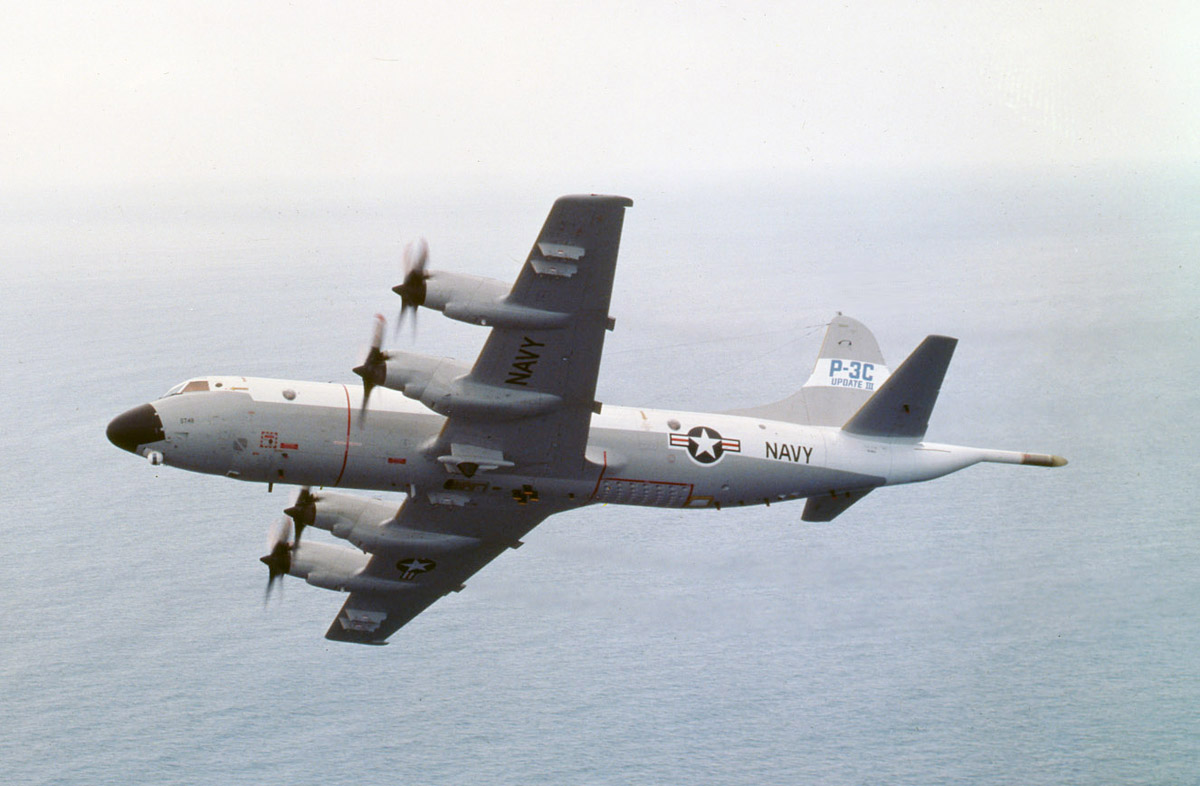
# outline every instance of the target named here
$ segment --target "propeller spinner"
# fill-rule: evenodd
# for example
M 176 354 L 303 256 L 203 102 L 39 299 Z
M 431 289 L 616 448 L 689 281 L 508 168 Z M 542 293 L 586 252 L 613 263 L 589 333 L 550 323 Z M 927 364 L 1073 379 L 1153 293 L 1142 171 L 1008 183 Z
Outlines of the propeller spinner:
M 413 310 L 414 330 L 417 309 L 425 303 L 427 291 L 426 281 L 431 276 L 426 270 L 428 259 L 428 245 L 424 238 L 420 238 L 406 246 L 404 255 L 406 271 L 404 281 L 392 290 L 401 297 L 402 303 L 396 325 L 396 331 L 398 332 L 408 310 Z
M 353 372 L 363 379 L 363 398 L 360 412 L 359 427 L 362 428 L 365 423 L 365 416 L 370 395 L 374 388 L 383 382 L 386 374 L 386 355 L 382 352 L 381 347 L 386 321 L 382 314 L 376 314 L 371 343 L 366 358 L 362 364 L 354 368 Z
M 269 598 L 273 587 L 277 578 L 281 580 L 290 571 L 292 562 L 292 552 L 295 545 L 291 542 L 292 522 L 290 518 L 282 518 L 272 527 L 268 542 L 268 554 L 259 559 L 268 567 L 269 573 L 264 599 L 264 604 Z
M 316 515 L 316 504 L 321 498 L 311 492 L 310 487 L 305 486 L 297 489 L 290 506 L 283 511 L 294 522 L 295 532 L 295 543 L 298 544 L 304 528 L 314 523 Z

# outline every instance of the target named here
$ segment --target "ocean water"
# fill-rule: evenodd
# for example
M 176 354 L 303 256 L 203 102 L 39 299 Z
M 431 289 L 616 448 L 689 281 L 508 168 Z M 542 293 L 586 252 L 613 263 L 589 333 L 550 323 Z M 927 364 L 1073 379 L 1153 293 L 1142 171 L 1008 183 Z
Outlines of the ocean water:
M 293 580 L 265 607 L 262 555 L 268 526 L 286 503 L 286 491 L 149 466 L 105 441 L 107 420 L 200 372 L 350 381 L 376 311 L 394 314 L 403 243 L 423 232 L 437 267 L 511 279 L 558 190 L 463 188 L 425 197 L 393 190 L 151 189 L 119 193 L 6 195 L 0 218 L 3 539 L 0 660 L 0 772 L 9 784 L 463 783 L 865 783 L 1192 784 L 1200 782 L 1200 571 L 1193 435 L 1199 426 L 1200 176 L 1176 172 L 1089 171 L 1046 175 L 817 177 L 786 183 L 613 184 L 636 201 L 628 213 L 598 398 L 613 403 L 720 410 L 778 399 L 805 380 L 827 320 L 839 310 L 868 323 L 894 366 L 929 332 L 961 338 L 928 433 L 931 440 L 1065 454 L 1072 463 L 1060 471 L 984 464 L 933 482 L 877 491 L 831 524 L 803 524 L 798 503 L 716 512 L 594 507 L 558 516 L 377 649 L 334 644 L 321 637 L 342 598 Z M 470 359 L 484 332 L 428 312 L 403 345 Z

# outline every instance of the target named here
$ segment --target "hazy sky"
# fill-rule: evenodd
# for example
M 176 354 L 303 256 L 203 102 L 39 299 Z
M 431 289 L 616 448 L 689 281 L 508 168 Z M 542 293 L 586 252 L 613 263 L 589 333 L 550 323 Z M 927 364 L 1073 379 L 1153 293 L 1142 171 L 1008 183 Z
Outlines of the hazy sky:
M 94 186 L 186 181 L 504 178 L 549 171 L 589 178 L 601 173 L 785 172 L 825 166 L 883 167 L 1196 163 L 1200 154 L 1200 4 L 1107 2 L 887 2 L 803 3 L 533 2 L 460 4 L 440 2 L 232 3 L 10 3 L 0 33 L 0 188 Z

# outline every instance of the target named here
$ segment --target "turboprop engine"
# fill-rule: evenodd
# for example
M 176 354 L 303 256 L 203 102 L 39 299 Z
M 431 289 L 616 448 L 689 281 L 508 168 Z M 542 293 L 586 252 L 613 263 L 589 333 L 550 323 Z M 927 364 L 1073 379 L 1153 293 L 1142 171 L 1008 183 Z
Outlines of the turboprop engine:
M 292 520 L 284 518 L 273 528 L 269 544 L 269 553 L 260 559 L 269 569 L 267 592 L 268 597 L 277 578 L 288 575 L 303 579 L 310 584 L 323 588 L 347 591 L 353 591 L 365 583 L 374 584 L 380 580 L 361 575 L 370 560 L 368 555 L 358 550 L 342 546 L 308 542 L 300 543 L 292 540 Z
M 513 420 L 541 414 L 563 404 L 561 398 L 539 392 L 483 383 L 470 377 L 470 368 L 454 360 L 415 353 L 381 350 L 386 319 L 377 313 L 372 343 L 365 360 L 353 371 L 363 379 L 364 392 L 360 425 L 364 422 L 370 393 L 377 385 L 397 390 L 443 415 L 496 420 Z M 509 302 L 511 286 L 496 280 L 472 275 L 427 271 L 428 247 L 423 238 L 407 246 L 405 253 L 406 272 L 403 282 L 392 289 L 402 300 L 397 330 L 410 310 L 415 314 L 422 307 L 441 311 L 448 317 L 471 324 L 513 330 L 538 331 L 563 329 L 572 323 L 573 315 Z M 571 275 L 565 272 L 583 252 L 581 248 L 542 242 L 541 251 L 556 261 L 538 260 L 548 274 Z M 612 330 L 611 318 L 605 325 Z
M 401 555 L 418 550 L 423 555 L 440 558 L 450 554 L 467 551 L 478 547 L 481 543 L 478 539 L 447 534 L 427 532 L 399 526 L 386 527 L 386 522 L 375 523 L 343 521 L 334 526 L 332 533 L 336 536 L 347 540 L 367 552 Z
M 512 286 L 493 279 L 449 272 L 430 273 L 426 285 L 425 307 L 443 312 L 449 318 L 481 326 L 533 330 L 557 329 L 566 325 L 571 315 L 565 313 L 541 310 L 509 303 L 506 299 Z
M 569 314 L 536 309 L 507 302 L 511 286 L 495 279 L 449 272 L 428 272 L 426 268 L 428 260 L 428 244 L 420 238 L 405 249 L 405 279 L 392 289 L 402 299 L 402 305 L 397 327 L 410 309 L 415 313 L 420 306 L 441 311 L 447 316 L 456 320 L 482 326 L 534 330 L 556 329 L 566 326 L 570 318 Z
M 301 522 L 331 532 L 334 536 L 348 541 L 363 551 L 375 554 L 407 554 L 414 551 L 437 556 L 479 547 L 480 542 L 474 538 L 422 531 L 400 526 L 392 522 L 398 510 L 397 504 L 358 496 L 325 491 L 314 493 L 305 488 L 297 492 L 297 502 L 284 511 L 296 522 L 298 531 Z
M 561 397 L 534 391 L 514 389 L 477 382 L 470 377 L 471 368 L 453 359 L 403 351 L 382 351 L 381 345 L 385 327 L 385 318 L 377 313 L 371 346 L 363 363 L 352 370 L 362 378 L 364 387 L 363 410 L 364 416 L 371 391 L 377 386 L 387 387 L 419 401 L 437 413 L 447 416 L 457 414 L 470 418 L 490 418 L 496 420 L 509 420 L 527 417 L 551 410 L 562 403 Z
M 279 520 L 272 530 L 268 546 L 269 553 L 260 560 L 269 568 L 268 597 L 276 580 L 287 574 L 303 579 L 310 585 L 343 592 L 394 592 L 412 588 L 414 584 L 365 574 L 372 555 L 384 555 L 388 560 L 419 554 L 421 562 L 431 565 L 445 557 L 479 550 L 483 544 L 475 538 L 423 531 L 397 525 L 394 521 L 397 507 L 384 501 L 330 492 L 314 493 L 302 487 L 286 511 L 288 517 Z M 306 541 L 301 544 L 299 536 L 305 525 L 323 529 L 354 544 L 357 548 Z M 515 547 L 520 544 L 497 544 L 498 547 Z
M 339 525 L 350 523 L 374 524 L 393 518 L 399 509 L 399 505 L 381 500 L 330 491 L 311 492 L 308 488 L 301 488 L 296 496 L 296 501 L 284 512 L 296 522 L 298 529 L 302 523 L 331 532 Z
M 434 403 L 442 400 L 452 391 L 455 381 L 469 372 L 469 367 L 450 358 L 433 356 L 405 351 L 389 351 L 382 354 L 382 361 L 371 370 L 376 384 L 398 391 L 410 398 L 418 400 L 435 409 Z

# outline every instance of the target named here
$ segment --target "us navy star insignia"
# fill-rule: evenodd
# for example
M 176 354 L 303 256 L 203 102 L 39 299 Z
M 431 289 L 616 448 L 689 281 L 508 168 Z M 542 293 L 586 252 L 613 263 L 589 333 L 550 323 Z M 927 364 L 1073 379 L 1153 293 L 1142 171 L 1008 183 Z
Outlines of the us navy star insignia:
M 436 566 L 436 561 L 416 558 L 400 559 L 396 564 L 396 569 L 402 573 L 401 579 L 408 581 L 414 580 L 417 575 L 433 570 Z
M 686 433 L 670 433 L 669 438 L 669 445 L 674 448 L 686 448 L 690 457 L 696 462 L 702 465 L 710 465 L 719 462 L 726 452 L 741 452 L 740 440 L 723 438 L 715 429 L 704 426 L 698 426 L 693 428 Z

